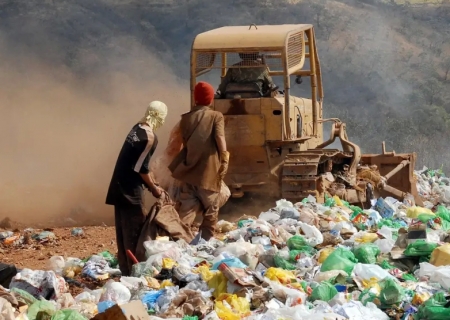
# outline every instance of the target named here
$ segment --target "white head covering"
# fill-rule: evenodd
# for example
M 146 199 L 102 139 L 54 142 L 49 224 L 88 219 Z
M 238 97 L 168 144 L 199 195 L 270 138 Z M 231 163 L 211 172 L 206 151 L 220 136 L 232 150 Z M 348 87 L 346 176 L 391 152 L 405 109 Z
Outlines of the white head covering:
M 154 130 L 156 130 L 162 126 L 166 117 L 168 112 L 167 107 L 163 102 L 159 101 L 152 101 L 149 105 L 147 109 L 144 117 L 140 120 L 139 124 L 144 124 L 144 123 L 148 125 Z

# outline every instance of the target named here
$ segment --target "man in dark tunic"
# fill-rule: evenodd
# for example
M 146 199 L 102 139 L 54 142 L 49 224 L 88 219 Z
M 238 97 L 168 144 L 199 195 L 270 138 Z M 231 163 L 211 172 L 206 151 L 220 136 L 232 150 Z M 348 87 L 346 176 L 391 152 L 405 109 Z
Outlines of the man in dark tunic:
M 163 125 L 167 112 L 167 106 L 163 103 L 159 101 L 154 101 L 149 104 L 145 116 L 131 129 L 126 138 L 118 157 L 107 194 L 106 204 L 115 206 L 115 220 L 119 267 L 123 276 L 130 276 L 133 261 L 127 256 L 126 251 L 129 250 L 134 254 L 140 233 L 143 224 L 147 213 L 144 204 L 144 187 L 148 189 L 154 197 L 159 198 L 163 195 L 163 190 L 157 186 L 151 175 L 149 168 L 149 163 L 158 143 L 158 139 L 154 132 Z

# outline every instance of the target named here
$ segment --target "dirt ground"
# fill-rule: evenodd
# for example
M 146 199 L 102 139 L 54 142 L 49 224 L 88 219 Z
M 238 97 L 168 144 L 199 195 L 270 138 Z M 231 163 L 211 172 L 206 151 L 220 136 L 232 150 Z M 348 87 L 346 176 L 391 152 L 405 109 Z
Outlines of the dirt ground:
M 5 245 L 4 241 L 0 241 L 0 262 L 15 265 L 18 269 L 27 268 L 38 270 L 49 270 L 48 263 L 50 257 L 54 256 L 73 257 L 82 259 L 101 252 L 107 250 L 116 256 L 117 252 L 115 230 L 114 226 L 107 226 L 104 222 L 94 221 L 90 221 L 90 223 L 97 223 L 97 226 L 87 226 L 81 227 L 84 234 L 80 236 L 75 236 L 71 235 L 72 227 L 59 227 L 44 229 L 33 229 L 32 234 L 38 234 L 45 230 L 50 231 L 55 235 L 55 239 L 49 240 L 30 240 L 27 244 L 13 245 L 15 244 Z M 219 216 L 219 220 L 225 220 L 233 222 L 237 222 L 242 215 L 254 215 L 258 216 L 261 212 L 267 210 L 275 204 L 273 199 L 252 198 L 248 199 L 230 199 L 225 207 L 222 208 Z M 12 221 L 7 218 L 0 222 L 0 234 L 4 231 L 14 231 L 16 235 L 24 235 L 26 229 L 29 225 Z M 55 226 L 61 223 L 61 221 L 56 220 L 45 224 L 46 227 Z M 198 216 L 197 223 L 201 222 L 201 218 Z M 77 222 L 77 226 L 81 225 Z
M 48 261 L 50 257 L 57 255 L 65 258 L 74 257 L 82 259 L 101 252 L 107 250 L 116 256 L 117 252 L 115 237 L 115 227 L 96 226 L 92 227 L 83 227 L 84 236 L 72 236 L 71 232 L 73 228 L 63 228 L 47 229 L 54 233 L 56 237 L 53 241 L 34 241 L 29 245 L 8 245 L 0 244 L 0 261 L 7 264 L 14 264 L 18 269 L 27 268 L 38 270 L 48 270 Z M 42 231 L 35 229 L 35 232 Z M 5 231 L 0 228 L 0 232 Z

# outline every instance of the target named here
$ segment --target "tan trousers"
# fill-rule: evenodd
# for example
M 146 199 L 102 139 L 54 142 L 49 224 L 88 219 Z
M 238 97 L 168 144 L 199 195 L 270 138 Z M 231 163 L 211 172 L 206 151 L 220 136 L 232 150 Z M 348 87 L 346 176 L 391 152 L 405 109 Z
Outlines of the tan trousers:
M 207 190 L 185 183 L 183 183 L 181 187 L 179 198 L 180 203 L 179 212 L 180 218 L 185 225 L 192 226 L 197 214 L 202 214 L 203 218 L 199 231 L 201 231 L 203 239 L 208 240 L 214 236 L 215 228 L 218 221 L 219 205 L 218 200 L 219 193 L 217 192 Z

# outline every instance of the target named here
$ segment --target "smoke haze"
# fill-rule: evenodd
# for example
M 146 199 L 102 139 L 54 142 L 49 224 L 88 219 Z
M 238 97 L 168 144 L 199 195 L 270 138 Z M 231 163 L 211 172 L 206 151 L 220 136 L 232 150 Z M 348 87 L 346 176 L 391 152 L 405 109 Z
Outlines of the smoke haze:
M 116 47 L 127 48 L 127 56 L 119 55 L 114 50 L 102 58 L 104 62 L 101 72 L 87 73 L 81 77 L 62 64 L 50 64 L 33 58 L 33 54 L 16 56 L 8 52 L 11 47 L 2 42 L 0 49 L 0 128 L 1 132 L 0 147 L 1 152 L 0 169 L 1 184 L 0 203 L 0 218 L 7 216 L 18 221 L 32 223 L 58 219 L 61 223 L 68 218 L 79 222 L 85 219 L 112 222 L 112 208 L 104 204 L 108 186 L 117 156 L 128 131 L 143 115 L 149 102 L 153 100 L 161 100 L 168 105 L 169 113 L 166 123 L 157 133 L 160 141 L 157 154 L 165 148 L 168 133 L 182 112 L 189 108 L 188 87 L 178 79 L 155 57 L 131 39 L 123 38 L 116 41 Z M 80 55 L 86 65 L 92 57 Z

